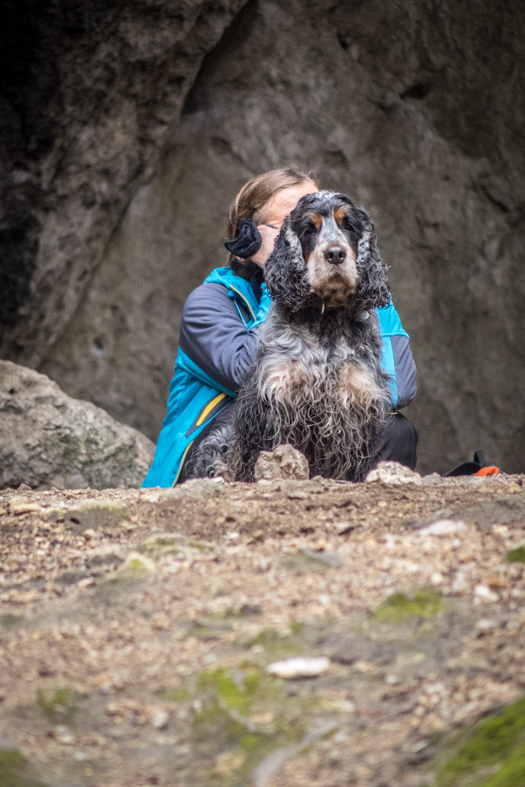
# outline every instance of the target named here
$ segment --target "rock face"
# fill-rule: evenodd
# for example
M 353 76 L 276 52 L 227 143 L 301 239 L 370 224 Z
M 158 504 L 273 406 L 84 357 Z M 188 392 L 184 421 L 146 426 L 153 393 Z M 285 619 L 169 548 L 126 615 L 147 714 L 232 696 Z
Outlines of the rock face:
M 10 362 L 0 361 L 0 488 L 15 487 L 22 483 L 38 489 L 54 486 L 60 488 L 103 488 L 119 486 L 136 487 L 142 483 L 153 457 L 154 446 L 146 437 L 130 427 L 117 422 L 101 409 L 88 402 L 75 400 L 64 394 L 56 384 L 43 375 Z
M 522 140 L 525 105 L 523 83 L 525 8 L 519 0 L 430 5 L 411 0 L 323 0 L 310 4 L 293 0 L 215 0 L 211 3 L 160 0 L 115 6 L 106 0 L 69 7 L 68 13 L 29 0 L 10 10 L 5 32 L 7 44 L 1 138 L 5 146 L 4 251 L 2 319 L 6 328 L 1 352 L 7 357 L 45 371 L 73 396 L 89 399 L 155 439 L 163 418 L 183 300 L 213 267 L 226 261 L 222 243 L 229 202 L 246 179 L 263 170 L 291 162 L 315 171 L 322 185 L 343 190 L 373 213 L 383 254 L 389 266 L 396 306 L 410 335 L 419 371 L 419 396 L 408 414 L 420 430 L 420 469 L 445 471 L 482 447 L 488 459 L 508 471 L 524 470 L 525 447 L 521 315 L 525 284 L 520 268 L 525 237 L 525 147 Z

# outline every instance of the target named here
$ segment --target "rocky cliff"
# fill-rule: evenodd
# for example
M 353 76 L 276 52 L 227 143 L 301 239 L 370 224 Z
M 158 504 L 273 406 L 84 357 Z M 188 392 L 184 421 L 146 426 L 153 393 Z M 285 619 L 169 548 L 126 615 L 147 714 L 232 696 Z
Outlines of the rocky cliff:
M 525 285 L 520 270 L 524 230 L 523 62 L 525 10 L 520 2 L 419 3 L 415 0 L 228 1 L 136 0 L 122 5 L 106 0 L 70 3 L 27 0 L 5 4 L 0 143 L 2 150 L 2 356 L 44 371 L 72 395 L 88 399 L 155 439 L 162 419 L 177 341 L 177 327 L 184 298 L 212 267 L 224 262 L 222 243 L 228 204 L 244 181 L 257 172 L 292 161 L 315 172 L 323 186 L 344 190 L 374 214 L 382 251 L 389 264 L 396 304 L 410 333 L 419 371 L 419 397 L 408 413 L 421 430 L 421 468 L 443 470 L 478 447 L 509 471 L 524 470 L 524 351 L 519 328 Z

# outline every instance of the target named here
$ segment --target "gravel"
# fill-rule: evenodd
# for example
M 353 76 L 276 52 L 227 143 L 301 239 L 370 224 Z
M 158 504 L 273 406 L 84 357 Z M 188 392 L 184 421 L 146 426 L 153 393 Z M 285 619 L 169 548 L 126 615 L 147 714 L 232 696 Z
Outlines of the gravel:
M 173 490 L 6 490 L 0 494 L 0 734 L 40 779 L 33 784 L 87 787 L 196 787 L 265 784 L 269 787 L 357 785 L 423 786 L 446 759 L 457 731 L 522 696 L 525 686 L 525 568 L 521 560 L 506 561 L 525 541 L 525 489 L 523 476 L 500 476 L 472 485 L 469 479 L 444 479 L 432 484 L 342 483 L 318 479 L 247 485 L 197 481 Z M 97 516 L 79 525 L 73 513 L 95 511 Z

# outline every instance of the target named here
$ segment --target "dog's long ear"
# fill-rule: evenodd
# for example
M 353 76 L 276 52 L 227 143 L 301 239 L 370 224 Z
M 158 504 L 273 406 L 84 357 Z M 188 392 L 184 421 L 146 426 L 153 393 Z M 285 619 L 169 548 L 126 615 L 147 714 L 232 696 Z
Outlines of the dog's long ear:
M 311 292 L 311 286 L 306 275 L 306 265 L 303 255 L 301 245 L 291 226 L 291 218 L 286 217 L 276 241 L 274 249 L 265 264 L 264 268 L 265 282 L 273 301 L 294 312 L 300 308 Z
M 356 264 L 358 271 L 359 281 L 356 293 L 356 300 L 364 311 L 368 311 L 372 309 L 389 305 L 391 298 L 386 267 L 379 253 L 373 224 L 368 215 L 362 208 L 353 208 L 362 223 L 363 232 L 359 241 Z

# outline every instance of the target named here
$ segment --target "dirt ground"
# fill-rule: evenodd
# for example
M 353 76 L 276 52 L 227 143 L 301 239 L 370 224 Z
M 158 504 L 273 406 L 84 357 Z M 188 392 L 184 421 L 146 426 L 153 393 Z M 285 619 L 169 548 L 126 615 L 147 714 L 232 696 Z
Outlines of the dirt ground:
M 525 784 L 525 761 L 522 757 L 525 728 L 525 607 L 525 476 L 441 480 L 433 475 L 420 484 L 348 483 L 318 479 L 247 485 L 195 480 L 173 490 L 86 490 L 33 492 L 27 488 L 0 492 L 0 787 L 209 787 L 342 787 L 347 784 L 362 787 L 518 787 Z M 267 667 L 293 657 L 323 657 L 326 661 L 307 662 L 315 675 L 293 679 L 274 676 Z M 436 535 L 424 529 L 443 520 Z

